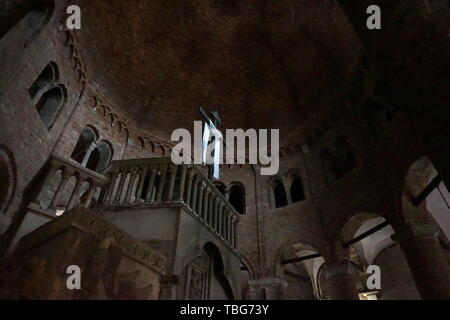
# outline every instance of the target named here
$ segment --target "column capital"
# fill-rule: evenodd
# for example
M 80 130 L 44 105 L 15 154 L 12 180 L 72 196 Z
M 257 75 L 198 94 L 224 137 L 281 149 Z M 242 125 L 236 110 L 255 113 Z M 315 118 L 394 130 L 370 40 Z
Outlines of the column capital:
M 437 237 L 440 231 L 438 227 L 434 225 L 430 224 L 420 224 L 414 223 L 416 224 L 404 224 L 398 228 L 396 233 L 391 236 L 392 240 L 399 242 L 405 241 L 416 238 L 425 237 Z

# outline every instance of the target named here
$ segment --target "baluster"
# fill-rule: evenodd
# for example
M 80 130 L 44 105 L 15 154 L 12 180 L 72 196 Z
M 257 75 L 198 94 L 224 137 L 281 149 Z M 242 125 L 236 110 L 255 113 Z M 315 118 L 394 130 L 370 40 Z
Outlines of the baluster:
M 190 168 L 188 175 L 188 181 L 187 186 L 185 203 L 192 209 L 191 204 L 191 197 L 193 185 L 193 180 L 195 172 L 193 168 Z
M 117 180 L 120 169 L 119 167 L 114 167 L 113 172 L 112 178 L 111 178 L 108 190 L 104 200 L 105 203 L 112 203 L 114 200 L 113 194 L 115 185 L 116 185 Z
M 199 216 L 199 217 L 203 219 L 203 214 L 202 210 L 203 206 L 203 201 L 204 187 L 204 183 L 200 178 L 199 187 L 199 192 L 198 205 L 197 212 Z
M 181 166 L 181 176 L 179 188 L 179 192 L 178 201 L 182 202 L 183 200 L 184 202 L 184 193 L 185 185 L 187 170 L 187 166 L 183 164 Z
M 226 239 L 229 244 L 231 244 L 231 213 L 230 211 L 227 215 L 226 224 L 227 222 L 226 229 Z
M 91 181 L 90 183 L 88 192 L 87 197 L 85 201 L 84 207 L 87 208 L 88 208 L 91 206 L 92 200 L 96 191 L 98 186 L 95 182 Z
M 131 167 L 130 170 L 130 176 L 129 183 L 127 187 L 125 198 L 125 203 L 128 204 L 130 203 L 131 199 L 131 197 L 135 182 L 138 172 L 138 167 Z
M 210 189 L 206 186 L 205 186 L 203 202 L 203 219 L 206 224 L 208 224 L 208 210 L 209 208 L 208 203 L 209 205 Z
M 233 248 L 236 248 L 237 246 L 237 232 L 238 218 L 234 216 L 233 219 L 232 239 L 232 244 Z
M 135 202 L 140 202 L 141 197 L 143 189 L 146 176 L 146 175 L 148 171 L 148 167 L 147 165 L 143 165 L 142 167 L 141 165 L 141 172 L 139 180 L 138 188 L 136 194 L 136 198 Z
M 225 208 L 225 204 L 222 203 L 220 207 L 219 214 L 217 218 L 217 227 L 216 229 L 219 236 L 223 238 L 222 227 L 223 219 L 223 215 Z
M 216 195 L 213 200 L 213 209 L 210 216 L 210 224 L 213 229 L 216 230 L 216 219 L 219 205 L 220 201 L 220 200 Z
M 149 204 L 152 200 L 152 194 L 155 182 L 156 176 L 157 172 L 158 174 L 158 169 L 157 165 L 152 165 L 150 169 L 151 171 L 150 179 L 146 196 L 146 202 L 149 202 Z
M 50 205 L 50 208 L 55 209 L 57 202 L 59 199 L 60 194 L 61 194 L 70 178 L 71 177 L 72 177 L 74 173 L 73 170 L 66 168 L 68 167 L 63 167 L 62 175 L 61 180 L 57 188 Z
M 161 203 L 164 191 L 165 181 L 166 180 L 167 164 L 162 164 L 161 167 L 161 174 L 159 183 L 160 183 L 157 190 L 156 201 L 156 203 Z
M 119 184 L 115 198 L 115 202 L 116 204 L 120 204 L 121 199 L 125 182 L 127 178 L 130 167 L 121 167 L 121 174 Z
M 169 190 L 168 194 L 167 201 L 170 202 L 173 200 L 174 187 L 176 175 L 178 167 L 175 165 L 170 165 L 169 172 L 170 170 L 169 186 Z
M 196 213 L 197 203 L 198 185 L 198 175 L 194 175 L 193 182 L 193 193 L 191 201 L 191 207 L 192 211 Z
M 74 206 L 76 201 L 79 200 L 81 188 L 86 180 L 87 177 L 81 174 L 79 174 L 75 176 L 76 180 L 76 183 L 73 190 L 68 203 L 66 210 L 67 211 L 71 210 Z

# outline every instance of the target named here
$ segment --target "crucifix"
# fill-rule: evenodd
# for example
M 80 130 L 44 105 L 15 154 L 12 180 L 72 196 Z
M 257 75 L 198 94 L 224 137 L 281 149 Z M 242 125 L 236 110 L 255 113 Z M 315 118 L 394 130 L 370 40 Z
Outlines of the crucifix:
M 205 125 L 203 133 L 202 152 L 202 163 L 208 165 L 208 179 L 219 179 L 220 155 L 223 139 L 222 134 L 218 128 L 222 122 L 218 111 L 207 112 L 201 106 L 199 109 L 200 114 L 204 117 L 205 121 Z M 212 153 L 208 154 L 209 147 L 208 147 L 210 139 L 213 146 Z M 213 161 L 212 164 L 207 160 L 211 157 L 213 157 Z

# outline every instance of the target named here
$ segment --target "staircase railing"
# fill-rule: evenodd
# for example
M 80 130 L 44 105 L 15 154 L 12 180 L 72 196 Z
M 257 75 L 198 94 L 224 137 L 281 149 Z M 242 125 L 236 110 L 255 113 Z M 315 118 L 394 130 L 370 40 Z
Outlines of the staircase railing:
M 110 180 L 109 178 L 83 167 L 75 161 L 65 159 L 55 155 L 50 158 L 50 162 L 43 181 L 42 185 L 36 198 L 29 206 L 29 208 L 38 212 L 53 215 L 60 209 L 62 212 L 70 210 L 79 205 L 88 208 L 91 206 L 93 199 L 99 199 L 102 191 L 107 188 Z
M 114 161 L 111 166 L 111 182 L 103 200 L 104 205 L 121 207 L 140 206 L 177 203 L 185 205 L 192 215 L 200 221 L 221 239 L 235 249 L 236 245 L 236 228 L 240 218 L 239 215 L 233 207 L 214 185 L 195 165 L 174 165 L 170 158 L 154 158 L 152 159 L 139 159 Z

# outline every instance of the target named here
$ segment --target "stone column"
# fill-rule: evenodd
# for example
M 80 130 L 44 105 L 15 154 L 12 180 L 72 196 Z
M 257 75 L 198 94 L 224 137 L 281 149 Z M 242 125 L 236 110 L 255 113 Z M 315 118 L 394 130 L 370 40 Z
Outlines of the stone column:
M 50 205 L 50 208 L 55 208 L 56 205 L 61 193 L 63 192 L 66 185 L 69 180 L 73 175 L 75 173 L 71 170 L 66 168 L 66 167 L 64 168 L 63 169 L 62 176 L 59 184 L 54 195 Z
M 128 204 L 130 203 L 133 190 L 135 182 L 138 172 L 139 167 L 134 167 L 130 169 L 130 176 L 129 183 L 127 187 L 125 199 L 125 203 Z
M 113 174 L 110 180 L 110 182 L 108 190 L 104 200 L 105 203 L 112 203 L 114 200 L 114 194 L 113 196 L 114 189 L 118 176 L 119 172 L 119 168 L 118 167 L 114 167 L 113 172 Z
M 184 200 L 184 195 L 185 185 L 187 170 L 187 166 L 183 164 L 182 166 L 181 164 L 181 172 L 180 183 L 179 188 L 178 201 L 183 202 Z
M 359 300 L 357 285 L 358 278 L 355 270 L 353 270 L 350 261 L 344 259 L 344 260 L 333 262 L 326 262 L 323 268 L 324 275 L 328 285 L 330 297 L 333 300 Z
M 222 202 L 219 207 L 218 213 L 216 219 L 216 231 L 222 238 L 222 218 L 224 210 L 224 205 Z
M 392 238 L 399 243 L 404 253 L 418 289 L 423 299 L 450 299 L 450 268 L 438 240 L 437 236 L 439 232 L 438 228 L 432 225 L 405 224 L 399 228 Z
M 197 213 L 199 217 L 203 218 L 202 216 L 203 200 L 204 188 L 204 184 L 202 180 L 200 180 L 199 187 L 199 198 L 198 202 Z
M 140 202 L 141 197 L 147 172 L 148 172 L 148 167 L 147 165 L 143 165 L 142 167 L 141 165 L 141 171 L 140 175 L 139 182 L 136 195 L 136 201 L 134 202 Z
M 190 207 L 191 201 L 191 195 L 193 186 L 192 182 L 193 182 L 194 173 L 195 173 L 193 168 L 192 167 L 189 171 L 188 176 L 188 181 L 186 187 L 186 196 L 185 203 L 186 203 L 188 207 Z
M 129 169 L 128 167 L 122 167 L 121 170 L 120 179 L 119 183 L 115 197 L 115 201 L 113 201 L 117 204 L 119 204 L 121 199 L 125 182 L 126 181 Z
M 203 219 L 207 225 L 208 221 L 208 216 L 209 204 L 210 190 L 206 185 L 205 190 L 203 205 Z
M 190 201 L 190 206 L 193 212 L 196 213 L 196 205 L 198 189 L 198 176 L 196 175 L 194 175 L 193 180 L 193 190 L 192 197 Z
M 75 203 L 80 197 L 81 188 L 86 180 L 87 177 L 83 175 L 78 175 L 80 176 L 76 176 L 76 183 L 73 190 L 68 203 L 66 211 L 67 210 L 68 211 L 72 209 L 74 207 Z
M 150 170 L 151 170 L 147 193 L 145 198 L 146 202 L 151 202 L 152 200 L 152 192 L 153 192 L 156 175 L 158 173 L 158 169 L 157 166 L 151 166 Z
M 169 187 L 167 201 L 172 201 L 173 199 L 173 195 L 174 191 L 175 181 L 177 170 L 178 169 L 176 165 L 170 165 L 169 172 L 170 170 Z
M 167 164 L 162 164 L 161 167 L 161 174 L 158 187 L 157 192 L 155 199 L 156 199 L 155 202 L 158 203 L 162 202 L 164 190 L 165 183 L 166 177 L 167 168 Z
M 92 202 L 92 198 L 93 198 L 98 186 L 97 184 L 92 181 L 91 180 L 89 187 L 88 194 L 87 192 L 87 197 L 85 200 L 84 206 L 85 208 L 89 208 Z

